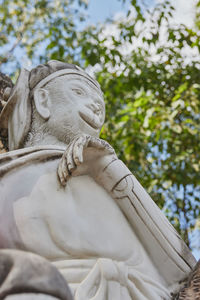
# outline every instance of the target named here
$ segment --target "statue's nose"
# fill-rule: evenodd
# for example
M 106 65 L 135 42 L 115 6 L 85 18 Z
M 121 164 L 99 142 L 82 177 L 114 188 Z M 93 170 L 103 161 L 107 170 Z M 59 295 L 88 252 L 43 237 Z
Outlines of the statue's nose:
M 94 103 L 102 106 L 103 108 L 104 104 L 104 101 L 102 97 L 98 94 L 95 94 L 91 95 L 91 97 Z
M 94 113 L 99 114 L 103 109 L 102 105 L 99 103 L 92 103 L 86 106 L 91 109 Z

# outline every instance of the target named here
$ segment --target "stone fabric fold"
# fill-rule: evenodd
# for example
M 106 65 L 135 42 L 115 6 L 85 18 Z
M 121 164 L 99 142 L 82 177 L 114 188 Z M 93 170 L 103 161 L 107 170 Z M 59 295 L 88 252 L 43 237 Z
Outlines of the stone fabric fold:
M 53 263 L 59 270 L 68 283 L 74 296 L 74 300 L 131 300 L 135 299 L 140 300 L 154 300 L 169 299 L 170 295 L 169 290 L 164 287 L 154 280 L 137 270 L 137 267 L 130 266 L 128 263 L 115 261 L 107 258 L 99 258 L 97 259 L 82 259 L 53 262 Z

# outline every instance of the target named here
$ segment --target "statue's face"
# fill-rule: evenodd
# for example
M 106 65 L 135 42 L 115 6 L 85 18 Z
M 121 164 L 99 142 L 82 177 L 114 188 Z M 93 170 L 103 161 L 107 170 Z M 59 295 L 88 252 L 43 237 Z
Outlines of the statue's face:
M 48 121 L 49 125 L 55 133 L 53 134 L 63 142 L 68 142 L 70 135 L 70 139 L 77 135 L 88 134 L 93 136 L 98 137 L 102 126 L 104 122 L 105 114 L 105 106 L 101 91 L 92 83 L 87 79 L 81 76 L 77 75 L 66 75 L 57 78 L 54 83 L 55 83 L 53 93 L 50 94 L 51 103 L 51 116 Z

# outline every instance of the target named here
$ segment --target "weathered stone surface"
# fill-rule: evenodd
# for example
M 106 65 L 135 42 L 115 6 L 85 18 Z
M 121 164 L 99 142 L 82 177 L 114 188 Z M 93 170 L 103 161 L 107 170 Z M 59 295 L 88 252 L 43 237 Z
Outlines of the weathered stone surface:
M 4 74 L 0 72 L 0 112 L 1 112 L 6 103 L 9 97 L 11 89 L 13 88 L 13 84 L 10 78 Z M 4 136 L 5 137 L 1 137 L 0 144 L 0 153 L 5 152 L 8 148 L 8 138 Z M 5 132 L 2 132 L 5 130 L 0 130 L 1 135 L 5 135 Z
M 199 260 L 194 269 L 185 280 L 185 282 L 183 286 L 177 294 L 176 296 L 175 294 L 172 300 L 199 300 L 200 298 L 200 260 Z

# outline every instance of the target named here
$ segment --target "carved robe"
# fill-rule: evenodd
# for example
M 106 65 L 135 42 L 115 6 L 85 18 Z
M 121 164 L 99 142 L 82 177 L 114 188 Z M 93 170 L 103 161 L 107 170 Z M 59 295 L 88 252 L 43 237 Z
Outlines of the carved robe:
M 178 282 L 186 277 L 195 264 L 195 260 L 184 243 L 173 228 L 136 179 L 122 162 L 117 159 L 111 162 L 99 171 L 98 177 L 94 179 L 87 175 L 73 177 L 69 179 L 65 188 L 60 186 L 56 173 L 58 163 L 65 149 L 54 146 L 46 146 L 42 147 L 34 147 L 13 151 L 0 156 L 0 248 L 9 248 L 20 249 L 36 253 L 48 259 L 58 268 L 67 281 L 74 295 L 74 300 L 123 300 L 131 299 L 144 300 L 170 299 L 170 292 L 178 286 Z

